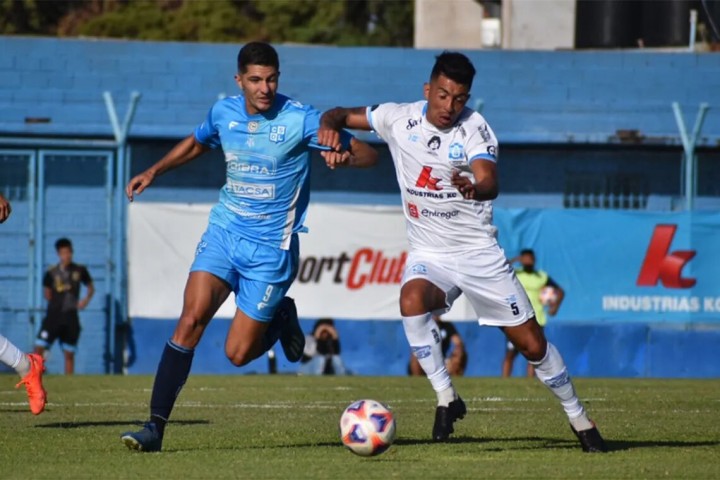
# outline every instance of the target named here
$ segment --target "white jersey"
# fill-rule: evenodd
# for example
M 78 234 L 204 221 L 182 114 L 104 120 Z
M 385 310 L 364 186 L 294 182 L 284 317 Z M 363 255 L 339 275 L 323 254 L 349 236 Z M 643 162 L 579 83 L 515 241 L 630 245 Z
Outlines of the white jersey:
M 464 177 L 473 178 L 470 164 L 477 160 L 496 162 L 498 145 L 495 135 L 483 117 L 478 113 L 468 108 L 464 109 L 454 126 L 445 130 L 438 129 L 425 118 L 426 101 L 405 104 L 386 103 L 367 108 L 367 117 L 371 126 L 388 145 L 395 165 L 397 178 L 402 195 L 409 243 L 412 249 L 433 252 L 461 251 L 470 248 L 484 248 L 496 244 L 496 229 L 492 223 L 492 201 L 465 200 L 451 182 L 452 170 L 459 170 Z

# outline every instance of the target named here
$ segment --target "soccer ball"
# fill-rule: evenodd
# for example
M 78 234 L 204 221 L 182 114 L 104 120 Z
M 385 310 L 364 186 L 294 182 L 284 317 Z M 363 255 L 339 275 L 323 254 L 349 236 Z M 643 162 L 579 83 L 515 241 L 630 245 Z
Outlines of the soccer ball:
M 384 405 L 374 400 L 366 399 L 354 402 L 345 409 L 340 420 L 340 433 L 343 444 L 354 453 L 361 456 L 372 456 L 377 455 L 387 450 L 395 439 L 396 425 L 392 412 Z
M 557 291 L 552 287 L 546 286 L 541 289 L 540 294 L 540 301 L 542 305 L 548 306 L 556 303 L 557 299 Z

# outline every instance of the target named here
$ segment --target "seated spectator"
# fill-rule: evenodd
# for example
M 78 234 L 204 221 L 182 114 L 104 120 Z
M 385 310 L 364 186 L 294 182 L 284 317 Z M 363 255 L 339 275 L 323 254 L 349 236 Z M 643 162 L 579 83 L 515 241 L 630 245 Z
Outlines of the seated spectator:
M 457 330 L 452 323 L 443 321 L 439 316 L 434 315 L 433 318 L 439 327 L 441 339 L 441 345 L 443 354 L 448 372 L 453 376 L 460 376 L 464 375 L 468 359 L 464 344 Z M 408 371 L 410 375 L 425 375 L 415 355 L 411 354 Z
M 340 356 L 340 343 L 338 333 L 334 325 L 334 321 L 329 318 L 321 318 L 314 324 L 312 335 L 306 336 L 306 345 L 301 362 L 299 373 L 303 375 L 346 375 L 347 372 Z

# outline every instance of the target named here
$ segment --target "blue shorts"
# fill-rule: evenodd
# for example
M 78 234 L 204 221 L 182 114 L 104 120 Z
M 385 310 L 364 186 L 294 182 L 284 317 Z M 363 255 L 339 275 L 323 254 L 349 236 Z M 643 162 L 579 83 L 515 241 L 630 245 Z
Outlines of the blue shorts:
M 191 272 L 202 271 L 210 273 L 226 282 L 234 292 L 237 307 L 249 317 L 262 322 L 268 322 L 272 319 L 278 304 L 288 291 L 296 275 L 299 261 L 299 243 L 297 235 L 293 235 L 290 250 L 284 250 L 258 243 L 236 235 L 217 225 L 209 224 L 207 229 L 197 247 L 195 259 L 190 269 Z

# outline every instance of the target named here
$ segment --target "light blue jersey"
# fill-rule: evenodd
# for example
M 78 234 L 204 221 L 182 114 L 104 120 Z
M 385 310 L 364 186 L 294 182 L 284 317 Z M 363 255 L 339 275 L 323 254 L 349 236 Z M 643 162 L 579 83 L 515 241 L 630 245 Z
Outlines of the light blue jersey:
M 225 154 L 227 179 L 218 203 L 211 211 L 208 228 L 198 245 L 191 272 L 208 272 L 227 283 L 234 292 L 237 307 L 251 318 L 263 322 L 271 321 L 277 306 L 289 289 L 296 275 L 299 262 L 299 245 L 297 233 L 304 230 L 303 224 L 309 199 L 310 148 L 326 149 L 317 145 L 320 112 L 278 94 L 270 111 L 248 116 L 243 95 L 219 100 L 211 109 L 206 121 L 194 130 L 197 141 L 213 148 L 222 147 Z M 342 137 L 343 146 L 348 147 L 351 136 L 345 132 Z
M 212 148 L 222 147 L 225 155 L 227 174 L 226 183 L 220 193 L 219 203 L 211 210 L 209 222 L 219 226 L 240 237 L 285 250 L 290 249 L 292 235 L 304 230 L 303 224 L 309 200 L 310 148 L 325 149 L 317 145 L 320 111 L 278 94 L 270 111 L 250 116 L 246 111 L 244 95 L 240 95 L 219 100 L 211 109 L 206 120 L 194 130 L 197 141 Z M 349 143 L 350 135 L 345 133 L 343 140 L 345 148 Z

